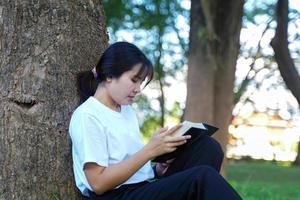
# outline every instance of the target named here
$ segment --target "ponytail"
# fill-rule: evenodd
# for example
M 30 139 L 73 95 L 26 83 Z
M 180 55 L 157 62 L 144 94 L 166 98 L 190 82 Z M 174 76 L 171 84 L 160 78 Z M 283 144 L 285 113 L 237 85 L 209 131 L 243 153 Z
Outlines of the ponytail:
M 97 81 L 92 71 L 83 71 L 85 72 L 80 72 L 77 77 L 77 86 L 80 97 L 80 104 L 84 102 L 86 100 L 91 96 L 93 96 L 97 88 Z

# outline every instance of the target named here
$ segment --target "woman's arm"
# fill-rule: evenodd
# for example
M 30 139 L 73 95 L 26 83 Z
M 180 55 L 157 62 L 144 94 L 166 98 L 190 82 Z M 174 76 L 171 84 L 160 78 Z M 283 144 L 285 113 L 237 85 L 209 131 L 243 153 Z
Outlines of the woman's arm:
M 103 167 L 98 165 L 94 163 L 86 163 L 84 167 L 85 174 L 93 190 L 97 194 L 101 194 L 111 189 L 127 180 L 131 176 L 149 160 L 151 156 L 149 154 L 146 149 L 142 149 L 127 159 L 117 164 L 107 167 Z
M 180 125 L 168 130 L 164 128 L 155 133 L 147 145 L 146 145 L 139 151 L 127 159 L 117 164 L 108 167 L 104 167 L 100 166 L 95 163 L 86 163 L 84 166 L 84 171 L 88 181 L 93 190 L 97 194 L 101 194 L 112 189 L 118 185 L 124 182 L 146 163 L 150 160 L 157 156 L 162 154 L 171 152 L 176 150 L 177 146 L 184 144 L 190 136 L 170 136 L 180 127 Z

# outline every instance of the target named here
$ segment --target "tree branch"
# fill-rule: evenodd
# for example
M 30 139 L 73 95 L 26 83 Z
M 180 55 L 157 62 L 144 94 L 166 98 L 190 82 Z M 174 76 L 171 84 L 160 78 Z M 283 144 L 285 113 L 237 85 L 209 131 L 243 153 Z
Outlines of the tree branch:
M 287 28 L 288 30 L 288 0 L 278 0 L 277 7 L 277 26 L 275 35 L 271 42 L 271 45 L 274 50 L 274 56 L 276 61 L 278 65 L 279 70 L 287 86 L 290 90 L 297 100 L 300 106 L 300 78 L 292 58 L 291 57 L 290 52 L 288 48 L 288 33 Z

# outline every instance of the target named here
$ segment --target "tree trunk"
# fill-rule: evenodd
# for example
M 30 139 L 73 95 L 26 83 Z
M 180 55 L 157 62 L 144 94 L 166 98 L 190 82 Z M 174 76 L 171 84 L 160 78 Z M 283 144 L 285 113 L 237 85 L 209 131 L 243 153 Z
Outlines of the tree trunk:
M 271 42 L 271 45 L 274 50 L 275 59 L 278 65 L 279 70 L 284 81 L 286 85 L 296 99 L 300 106 L 300 77 L 297 71 L 293 60 L 290 53 L 288 46 L 288 12 L 289 14 L 288 7 L 288 0 L 278 0 L 276 11 L 277 22 L 277 26 L 275 35 Z M 298 148 L 298 154 L 294 163 L 295 165 L 300 165 L 300 148 Z M 300 140 L 298 144 L 300 146 Z
M 221 129 L 215 136 L 220 143 L 225 153 L 226 151 L 228 127 L 230 120 L 233 104 L 233 89 L 234 83 L 236 62 L 239 50 L 239 38 L 241 26 L 241 21 L 243 13 L 244 0 L 235 0 L 225 1 L 217 0 L 213 1 L 205 0 L 192 0 L 191 4 L 190 27 L 190 41 L 188 63 L 187 99 L 185 115 L 185 119 L 196 121 L 203 121 L 214 124 Z
M 104 22 L 104 17 L 101 2 L 97 0 L 75 0 L 71 1 L 61 0 L 45 1 L 47 0 L 25 1 L 17 0 L 13 1 L 7 0 L 1 0 L 0 8 L 0 99 L 0 199 L 81 199 L 80 195 L 75 187 L 72 169 L 72 165 L 70 148 L 71 146 L 68 134 L 68 126 L 71 113 L 78 104 L 79 100 L 76 90 L 76 75 L 79 71 L 89 69 L 96 64 L 101 53 L 106 46 L 108 39 Z

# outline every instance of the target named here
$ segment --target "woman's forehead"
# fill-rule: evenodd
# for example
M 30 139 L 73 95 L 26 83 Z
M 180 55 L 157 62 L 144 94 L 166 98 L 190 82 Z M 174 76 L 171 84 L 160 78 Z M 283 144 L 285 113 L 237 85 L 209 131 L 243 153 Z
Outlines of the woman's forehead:
M 147 76 L 147 71 L 146 67 L 145 67 L 140 63 L 138 64 L 136 64 L 130 71 L 132 75 L 133 76 L 139 78 L 143 78 Z
M 130 71 L 128 71 L 130 76 L 143 80 L 144 80 L 148 77 L 150 79 L 151 79 L 153 71 L 146 65 L 142 63 L 137 63 L 139 64 L 134 65 Z
M 133 74 L 138 74 L 141 70 L 142 72 L 142 63 L 137 63 L 139 64 L 135 64 L 130 71 L 132 71 Z

